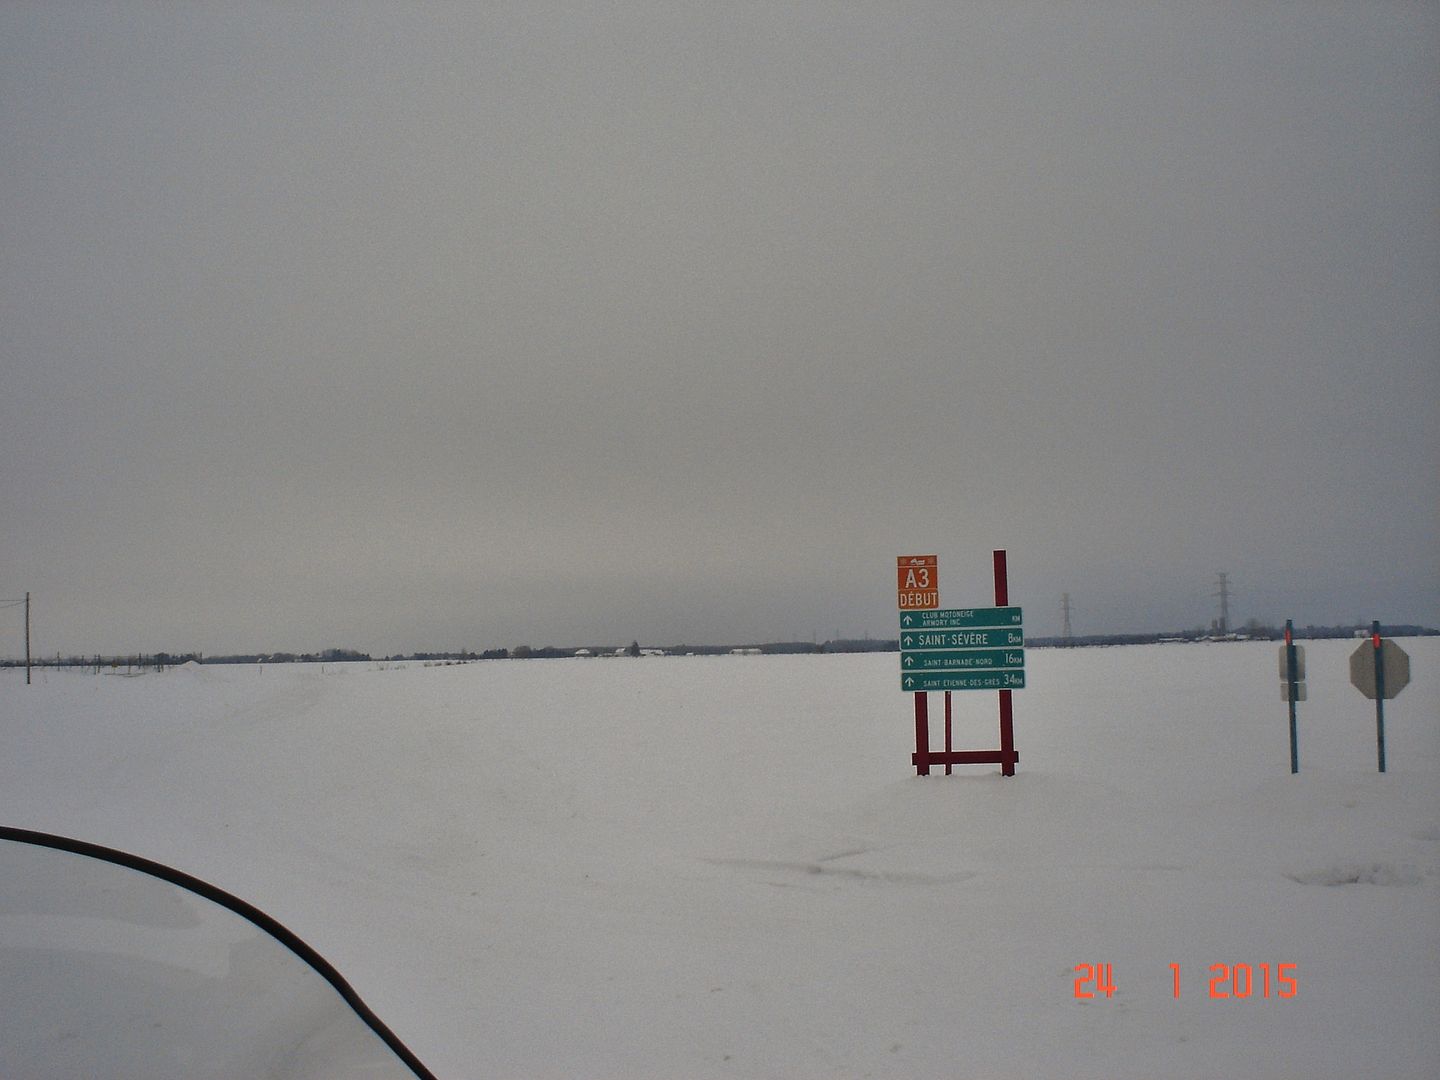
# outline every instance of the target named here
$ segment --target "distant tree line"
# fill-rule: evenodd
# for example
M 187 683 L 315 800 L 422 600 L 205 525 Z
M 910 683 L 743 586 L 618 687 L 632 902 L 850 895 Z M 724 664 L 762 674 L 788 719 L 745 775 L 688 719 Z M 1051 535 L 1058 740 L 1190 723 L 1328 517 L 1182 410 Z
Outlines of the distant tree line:
M 222 664 L 291 663 L 340 662 L 360 662 L 372 660 L 372 656 L 368 653 L 347 649 L 331 648 L 315 653 L 298 653 L 282 652 L 263 654 L 239 654 L 214 657 L 203 662 Z
M 1026 637 L 1027 648 L 1103 646 L 1184 642 L 1262 640 L 1263 641 L 1283 641 L 1284 629 L 1251 623 L 1242 631 L 1222 634 L 1212 629 L 1198 629 L 1175 633 L 1120 634 L 1075 636 L 1068 639 L 1060 637 Z M 1295 638 L 1309 640 L 1346 639 L 1369 635 L 1370 627 L 1350 624 L 1335 626 L 1308 625 L 1294 628 Z M 1432 636 L 1440 634 L 1440 630 L 1405 624 L 1381 624 L 1382 635 L 1388 637 Z
M 68 668 L 92 668 L 97 672 L 105 668 L 135 670 L 159 670 L 192 662 L 196 663 L 207 662 L 199 652 L 175 654 L 160 652 L 152 654 L 132 654 L 116 656 L 84 655 L 64 656 L 58 653 L 51 657 L 34 657 L 31 662 L 31 667 Z M 25 667 L 24 659 L 5 658 L 0 660 L 0 667 Z
M 383 657 L 385 661 L 468 662 L 481 660 L 574 658 L 578 656 L 716 656 L 740 651 L 770 655 L 888 652 L 899 651 L 898 638 L 879 639 L 863 638 L 824 641 L 782 641 L 740 645 L 679 645 L 642 648 L 636 640 L 626 646 L 613 644 L 589 647 L 521 646 L 483 650 L 429 651 Z M 307 654 L 286 652 L 204 656 L 200 651 L 109 656 L 56 655 L 32 660 L 32 666 L 124 670 L 129 671 L 160 670 L 189 663 L 222 664 L 340 663 L 373 661 L 371 654 L 352 649 L 333 648 Z M 1253 620 L 1242 631 L 1221 635 L 1212 628 L 1172 633 L 1115 634 L 1063 637 L 1035 636 L 1026 638 L 1026 647 L 1049 648 L 1126 645 L 1183 642 L 1283 639 L 1283 629 L 1259 624 Z M 1369 634 L 1369 625 L 1307 625 L 1295 629 L 1297 639 L 1348 639 Z M 1381 633 L 1387 637 L 1440 636 L 1440 630 L 1409 624 L 1381 624 Z M 24 659 L 0 659 L 0 667 L 24 667 Z
M 368 653 L 344 649 L 329 649 L 316 653 L 235 654 L 206 657 L 199 651 L 178 653 L 160 652 L 148 654 L 137 653 L 105 656 L 63 655 L 35 658 L 31 665 L 37 667 L 110 669 L 143 670 L 161 670 L 190 663 L 202 664 L 244 664 L 310 662 L 351 662 L 372 660 Z M 24 660 L 0 659 L 0 667 L 24 666 Z

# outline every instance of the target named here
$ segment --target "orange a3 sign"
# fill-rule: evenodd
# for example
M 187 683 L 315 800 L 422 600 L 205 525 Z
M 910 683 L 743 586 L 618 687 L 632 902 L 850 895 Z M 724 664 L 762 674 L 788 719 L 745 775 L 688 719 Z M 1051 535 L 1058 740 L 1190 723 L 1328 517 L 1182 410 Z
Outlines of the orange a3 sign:
M 905 555 L 897 558 L 898 607 L 902 610 L 934 609 L 939 607 L 938 578 L 938 560 L 936 555 Z

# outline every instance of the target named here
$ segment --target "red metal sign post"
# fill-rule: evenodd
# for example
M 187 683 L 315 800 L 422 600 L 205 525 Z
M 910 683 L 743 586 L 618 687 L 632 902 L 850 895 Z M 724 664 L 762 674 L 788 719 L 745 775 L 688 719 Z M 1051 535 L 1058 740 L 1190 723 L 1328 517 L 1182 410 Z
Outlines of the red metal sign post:
M 1014 746 L 1012 699 L 1012 690 L 1002 689 L 999 693 L 999 718 L 1002 776 L 1013 776 L 1018 758 Z M 993 555 L 995 603 L 996 607 L 1009 606 L 1007 556 L 1006 550 L 994 550 Z
M 915 715 L 915 752 L 912 756 L 912 761 L 917 770 L 917 775 L 929 775 L 930 756 L 929 751 L 928 710 L 928 692 L 918 692 L 913 695 Z

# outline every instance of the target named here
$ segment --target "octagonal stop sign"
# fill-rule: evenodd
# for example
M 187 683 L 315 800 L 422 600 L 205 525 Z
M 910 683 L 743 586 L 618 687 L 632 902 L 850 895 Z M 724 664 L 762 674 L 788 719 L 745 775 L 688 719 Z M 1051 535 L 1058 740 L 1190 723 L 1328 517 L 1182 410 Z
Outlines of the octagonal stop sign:
M 1388 640 L 1382 640 L 1380 645 L 1381 667 L 1384 689 L 1384 700 L 1394 699 L 1410 680 L 1409 657 L 1400 647 Z M 1377 698 L 1375 648 L 1372 642 L 1366 641 L 1350 657 L 1351 682 L 1366 697 L 1373 700 Z

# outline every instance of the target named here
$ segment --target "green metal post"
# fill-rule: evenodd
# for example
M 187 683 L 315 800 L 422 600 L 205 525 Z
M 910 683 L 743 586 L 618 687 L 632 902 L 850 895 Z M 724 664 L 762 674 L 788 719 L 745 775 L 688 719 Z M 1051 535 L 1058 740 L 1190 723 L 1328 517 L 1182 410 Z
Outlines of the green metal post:
M 1382 643 L 1380 628 L 1380 624 L 1377 620 L 1372 622 L 1372 633 L 1371 637 L 1374 654 L 1374 662 L 1376 699 L 1378 768 L 1380 773 L 1386 773 L 1384 722 L 1384 703 L 1385 696 Z
M 1291 757 L 1291 774 L 1298 774 L 1297 691 L 1297 656 L 1296 647 L 1293 641 L 1293 623 L 1288 618 L 1285 625 L 1285 635 L 1287 670 L 1287 696 L 1289 704 L 1290 743 Z

